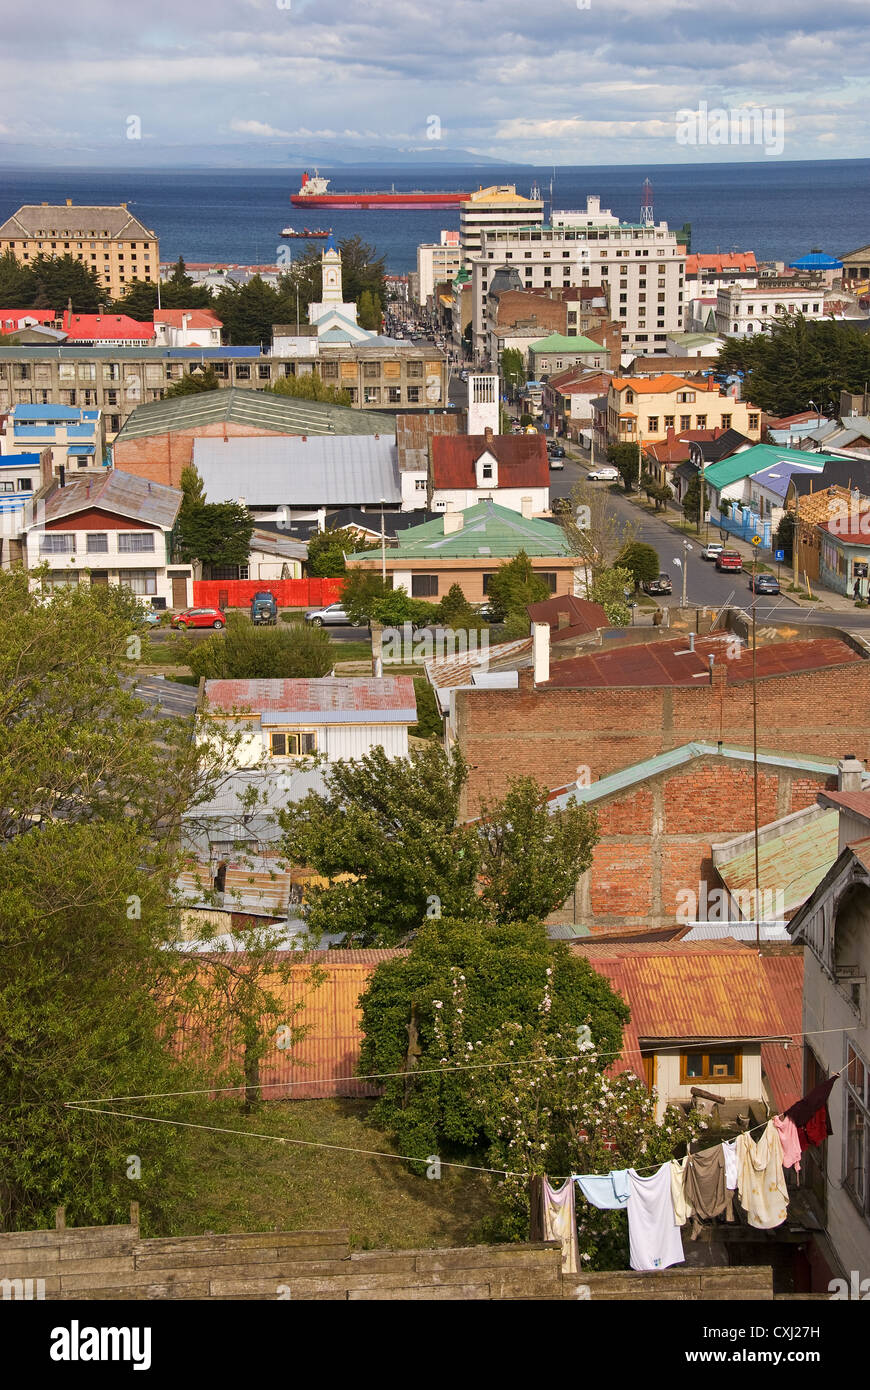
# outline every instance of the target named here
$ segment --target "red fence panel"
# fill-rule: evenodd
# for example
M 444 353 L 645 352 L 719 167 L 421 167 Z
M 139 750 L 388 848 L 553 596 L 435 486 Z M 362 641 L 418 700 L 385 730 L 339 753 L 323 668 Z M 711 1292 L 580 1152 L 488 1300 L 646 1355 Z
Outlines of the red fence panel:
M 280 608 L 300 608 L 325 606 L 339 600 L 345 581 L 340 578 L 312 578 L 271 580 L 193 581 L 193 605 L 199 607 L 224 606 L 231 608 L 248 608 L 255 592 L 272 592 Z

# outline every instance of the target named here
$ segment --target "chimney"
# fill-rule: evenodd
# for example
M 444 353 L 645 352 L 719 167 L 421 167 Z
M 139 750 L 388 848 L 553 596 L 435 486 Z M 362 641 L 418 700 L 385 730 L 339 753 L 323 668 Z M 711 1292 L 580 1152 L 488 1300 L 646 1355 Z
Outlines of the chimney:
M 444 515 L 444 535 L 446 536 L 463 530 L 464 518 L 462 511 L 447 511 Z
M 62 463 L 59 467 L 59 485 L 61 488 L 65 488 L 65 474 L 66 472 L 65 467 Z
M 492 445 L 493 439 L 493 430 L 490 426 L 486 426 L 484 432 L 486 444 L 488 446 Z
M 861 791 L 864 768 L 862 763 L 852 754 L 847 754 L 837 762 L 837 786 L 839 791 L 844 792 Z
M 532 626 L 533 658 L 533 670 L 534 682 L 536 686 L 549 681 L 550 671 L 550 628 L 548 624 L 534 622 Z
M 186 330 L 190 322 L 192 316 L 188 313 L 182 314 L 182 324 L 183 330 Z
M 533 498 L 529 496 L 525 496 L 521 498 L 521 513 L 524 519 L 532 519 L 533 513 Z

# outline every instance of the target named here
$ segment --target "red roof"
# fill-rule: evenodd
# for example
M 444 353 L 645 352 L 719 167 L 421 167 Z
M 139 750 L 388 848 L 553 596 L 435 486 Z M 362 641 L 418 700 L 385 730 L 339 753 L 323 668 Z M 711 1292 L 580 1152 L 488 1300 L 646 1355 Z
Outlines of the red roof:
M 200 309 L 167 309 L 165 310 L 155 310 L 153 316 L 154 323 L 164 323 L 177 328 L 219 328 L 223 326 L 222 321 L 209 311 Z
M 753 271 L 757 269 L 756 257 L 754 251 L 745 253 L 705 254 L 689 254 L 686 259 L 686 277 L 697 274 L 699 270 L 711 270 L 715 272 L 729 271 Z
M 551 629 L 551 641 L 559 641 L 590 633 L 610 626 L 606 613 L 602 607 L 596 603 L 569 595 L 563 595 L 526 606 L 531 622 L 547 623 Z M 560 624 L 560 615 L 565 615 L 565 621 Z
M 519 487 L 548 487 L 550 477 L 545 438 L 541 433 L 530 435 L 495 435 L 488 439 L 485 435 L 434 436 L 431 441 L 434 485 L 436 489 L 477 488 L 476 461 L 485 452 L 491 453 L 498 463 L 498 488 Z
M 826 803 L 831 803 L 842 808 L 853 812 L 859 816 L 870 820 L 870 790 L 864 791 L 827 791 L 823 793 Z
M 850 515 L 845 518 L 835 518 L 831 520 L 818 523 L 819 529 L 827 532 L 845 544 L 861 546 L 870 548 L 870 511 L 866 511 L 858 515 Z
M 608 388 L 611 378 L 609 373 L 590 373 L 584 370 L 579 371 L 575 368 L 570 368 L 549 378 L 548 384 L 550 388 L 564 395 L 573 394 L 598 394 Z
M 77 338 L 92 341 L 124 339 L 146 340 L 155 338 L 154 323 L 137 321 L 126 315 L 98 314 L 70 314 L 67 309 L 62 315 L 62 326 L 72 340 Z
M 788 1046 L 778 1043 L 763 1043 L 761 1049 L 762 1068 L 767 1077 L 775 1107 L 781 1113 L 797 1101 L 803 1093 L 802 1078 L 802 1011 L 804 964 L 802 950 L 780 954 L 762 955 L 761 959 L 765 974 L 783 1021 L 784 1031 L 791 1035 Z
M 667 429 L 667 439 L 644 446 L 647 452 L 658 461 L 672 464 L 688 460 L 690 453 L 689 445 L 693 442 L 713 441 L 725 430 L 721 427 L 707 430 L 686 430 L 677 435 L 672 428 Z
M 52 324 L 56 317 L 55 311 L 51 309 L 1 309 L 0 314 L 0 332 L 7 332 L 14 331 L 23 319 L 31 319 L 40 324 Z
M 412 676 L 392 677 L 326 677 L 318 679 L 295 679 L 211 680 L 206 682 L 206 693 L 210 709 L 214 711 L 230 712 L 235 711 L 297 713 L 338 713 L 352 715 L 374 711 L 415 711 L 415 692 Z
M 693 653 L 689 651 L 687 637 L 633 645 L 567 659 L 556 663 L 544 688 L 631 687 L 662 686 L 699 686 L 709 677 L 709 656 L 713 655 L 717 664 L 725 664 L 729 685 L 752 680 L 752 655 L 750 646 L 742 645 L 739 656 L 728 659 L 725 649 L 734 639 L 732 634 L 696 639 Z M 758 678 L 837 666 L 861 660 L 857 652 L 840 639 L 825 638 L 816 640 L 780 642 L 758 647 L 756 659 Z

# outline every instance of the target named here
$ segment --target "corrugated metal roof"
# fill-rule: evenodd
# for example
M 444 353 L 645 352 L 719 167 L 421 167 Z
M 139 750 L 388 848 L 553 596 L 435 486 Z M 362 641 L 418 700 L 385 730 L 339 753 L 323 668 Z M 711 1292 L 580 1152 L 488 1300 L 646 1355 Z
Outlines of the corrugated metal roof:
M 100 476 L 88 479 L 76 478 L 64 487 L 57 486 L 45 502 L 43 517 L 39 525 L 66 517 L 82 510 L 97 508 L 170 531 L 182 502 L 182 491 L 134 475 L 113 469 Z
M 412 676 L 390 677 L 326 677 L 315 679 L 212 680 L 205 682 L 205 695 L 211 711 L 298 714 L 313 718 L 332 713 L 357 716 L 348 722 L 379 722 L 358 717 L 373 713 L 396 712 L 411 716 L 411 723 L 416 719 L 416 702 Z
M 144 404 L 137 407 L 126 421 L 115 442 L 226 421 L 241 425 L 246 424 L 288 435 L 309 434 L 363 435 L 378 433 L 391 435 L 396 427 L 393 418 L 385 414 L 284 396 L 276 393 L 235 388 L 227 388 Z M 184 355 L 194 358 L 198 357 L 199 349 L 178 350 Z
M 760 887 L 762 892 L 784 893 L 783 911 L 787 912 L 803 903 L 815 889 L 836 860 L 838 854 L 839 812 L 832 809 L 794 825 L 784 824 L 780 833 L 770 837 L 770 827 L 765 827 L 766 837 L 759 845 L 758 854 Z M 755 844 L 729 857 L 716 857 L 716 867 L 721 878 L 732 894 L 755 894 Z
M 786 1030 L 791 1035 L 787 1047 L 781 1043 L 763 1043 L 761 1049 L 762 1068 L 766 1075 L 775 1107 L 781 1114 L 803 1095 L 803 1064 L 802 1035 L 804 962 L 802 947 L 792 952 L 761 956 L 762 964 Z
M 725 664 L 729 685 L 750 681 L 753 675 L 752 648 L 743 643 L 740 656 L 725 659 L 723 649 L 734 641 L 733 635 L 697 639 L 693 651 L 689 651 L 686 638 L 633 645 L 580 656 L 556 663 L 542 688 L 637 687 L 660 686 L 697 686 L 709 679 L 709 654 Z M 862 659 L 854 649 L 837 637 L 802 641 L 771 643 L 759 647 L 756 654 L 757 676 L 761 678 L 849 664 Z
M 714 488 L 719 490 L 731 483 L 742 480 L 772 465 L 790 462 L 800 463 L 810 470 L 815 463 L 815 471 L 821 472 L 828 456 L 821 454 L 809 454 L 803 451 L 776 446 L 758 444 L 733 456 L 710 465 L 705 470 L 705 480 Z
M 417 558 L 432 560 L 442 558 L 512 557 L 523 550 L 531 557 L 566 555 L 570 553 L 565 533 L 560 526 L 548 521 L 523 518 L 521 514 L 490 501 L 483 501 L 462 512 L 463 524 L 461 529 L 445 535 L 443 517 L 408 529 L 390 552 L 392 563 Z M 371 558 L 358 554 L 354 559 Z
M 468 686 L 474 683 L 474 675 L 480 671 L 499 672 L 519 668 L 531 654 L 533 640 L 529 637 L 448 657 L 427 659 L 424 663 L 426 675 L 435 692 L 440 708 L 445 712 L 449 707 L 450 690 Z
M 831 791 L 822 792 L 826 804 L 831 803 L 870 820 L 870 790 L 854 791 Z
M 432 440 L 432 466 L 434 487 L 440 489 L 477 488 L 476 462 L 485 452 L 498 460 L 498 487 L 529 487 L 548 488 L 550 482 L 549 465 L 544 437 L 540 435 L 511 435 L 495 435 L 488 441 L 485 435 L 434 436 Z
M 207 437 L 194 439 L 193 462 L 202 477 L 207 499 L 212 503 L 243 497 L 249 506 L 269 506 L 275 504 L 333 506 L 376 504 L 382 499 L 391 506 L 401 502 L 402 497 L 395 441 L 391 432 L 382 436 L 371 434 L 331 436 L 327 434 L 303 435 L 232 437 L 226 440 Z

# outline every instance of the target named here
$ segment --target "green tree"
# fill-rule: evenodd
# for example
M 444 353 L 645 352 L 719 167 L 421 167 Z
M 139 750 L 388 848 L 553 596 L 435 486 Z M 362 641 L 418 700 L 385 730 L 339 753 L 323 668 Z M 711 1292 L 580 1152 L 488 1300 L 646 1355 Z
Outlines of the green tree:
M 208 503 L 186 511 L 180 510 L 176 526 L 177 546 L 182 559 L 187 562 L 194 560 L 204 565 L 239 565 L 247 562 L 254 525 L 254 520 L 247 508 L 240 503 L 230 501 L 217 503 Z
M 455 630 L 485 630 L 487 625 L 467 598 L 460 584 L 454 583 L 438 605 L 437 612 L 437 621 Z
M 173 268 L 172 275 L 161 285 L 161 299 L 162 307 L 168 309 L 214 309 L 214 300 L 207 286 L 197 285 L 187 273 L 183 258 L 179 257 Z
M 682 500 L 682 507 L 684 515 L 687 521 L 699 524 L 709 504 L 708 490 L 705 483 L 706 505 L 702 512 L 701 501 L 701 486 L 700 473 L 691 479 Z
M 501 356 L 501 375 L 509 394 L 513 395 L 524 385 L 526 378 L 526 370 L 522 352 L 518 349 L 505 348 Z
M 250 679 L 317 678 L 327 675 L 335 664 L 328 633 L 300 622 L 281 627 L 254 627 L 247 620 L 232 618 L 225 633 L 197 641 L 186 638 L 185 661 L 196 677 L 210 679 Z
M 399 627 L 406 622 L 416 625 L 427 624 L 437 620 L 438 606 L 427 601 L 412 598 L 402 585 L 388 590 L 381 596 L 374 599 L 370 606 L 370 619 L 387 627 Z
M 283 396 L 330 403 L 349 407 L 352 403 L 349 391 L 323 382 L 322 377 L 316 371 L 304 374 L 281 377 L 274 383 L 266 388 L 270 392 Z
M 490 575 L 487 596 L 495 612 L 505 621 L 511 614 L 525 617 L 526 605 L 545 600 L 550 597 L 550 591 L 546 581 L 536 574 L 529 558 L 524 550 L 520 550 L 514 558 L 502 564 Z
M 358 321 L 361 327 L 369 330 L 380 331 L 382 324 L 382 310 L 380 300 L 371 290 L 366 289 L 361 292 L 358 307 Z
M 165 390 L 163 398 L 174 398 L 217 390 L 221 388 L 221 384 L 213 365 L 207 364 L 204 368 L 200 367 L 187 373 L 179 380 Z
M 383 580 L 379 571 L 353 566 L 346 573 L 345 583 L 342 590 L 342 603 L 351 623 L 357 626 L 364 625 L 370 621 L 373 607 L 378 601 L 386 598 L 392 591 Z
M 194 464 L 184 466 L 182 470 L 180 482 L 183 496 L 181 507 L 181 511 L 189 514 L 196 511 L 206 504 L 206 496 L 203 481 Z
M 309 540 L 307 561 L 308 573 L 316 577 L 340 577 L 346 574 L 345 554 L 359 553 L 376 549 L 380 543 L 363 539 L 355 529 L 351 527 L 329 529 L 313 534 Z
M 523 1070 L 516 1065 L 529 1054 L 538 1035 L 559 1037 L 563 1055 L 576 1050 L 577 1029 L 588 1025 L 594 1044 L 603 1054 L 618 1055 L 629 1010 L 603 977 L 596 974 L 585 959 L 571 954 L 563 942 L 549 942 L 544 926 L 532 923 L 473 921 L 445 917 L 427 922 L 414 938 L 408 955 L 384 961 L 373 974 L 361 999 L 363 1041 L 359 1072 L 385 1074 L 383 1098 L 376 1104 L 373 1119 L 397 1137 L 400 1153 L 422 1157 L 454 1145 L 481 1149 L 484 1155 L 499 1136 L 490 1114 L 472 1090 L 470 1065 L 505 1023 L 517 1027 L 508 1076 Z M 453 1052 L 450 1070 L 442 1070 L 447 1049 Z
M 436 740 L 440 740 L 443 735 L 443 723 L 433 688 L 427 678 L 415 676 L 414 681 L 418 721 L 409 732 L 415 737 Z
M 100 305 L 108 302 L 108 297 L 95 272 L 67 253 L 61 257 L 49 257 L 39 254 L 31 264 L 34 281 L 34 292 L 31 299 L 32 307 L 52 307 L 59 313 L 67 309 L 71 300 L 74 314 L 94 312 Z
M 124 295 L 112 302 L 111 311 L 118 314 L 125 314 L 141 322 L 152 321 L 157 306 L 158 294 L 157 282 L 134 279 L 126 286 Z
M 658 553 L 653 547 L 644 543 L 635 541 L 628 546 L 617 559 L 617 567 L 629 572 L 635 590 L 644 583 L 657 578 L 661 570 Z
M 640 479 L 642 472 L 642 466 L 639 445 L 630 443 L 617 443 L 607 447 L 607 461 L 618 469 L 624 484 L 626 492 L 631 492 Z
M 255 346 L 271 344 L 273 324 L 286 321 L 288 306 L 287 301 L 280 291 L 267 284 L 260 275 L 256 275 L 243 286 L 222 289 L 215 298 L 214 305 L 217 316 L 222 320 L 228 342 L 237 345 Z
M 36 282 L 32 270 L 19 262 L 12 251 L 6 251 L 0 258 L 0 308 L 25 308 L 32 307 L 36 289 Z
M 788 511 L 784 511 L 781 517 L 775 533 L 773 545 L 775 549 L 783 549 L 785 553 L 785 563 L 789 566 L 793 564 L 793 553 L 795 526 L 794 514 Z
M 615 627 L 630 625 L 631 611 L 626 595 L 626 590 L 630 593 L 634 585 L 632 574 L 627 570 L 617 566 L 597 571 L 588 590 L 587 597 L 602 606 L 611 625 Z

